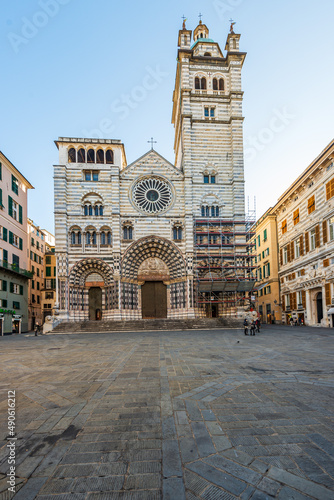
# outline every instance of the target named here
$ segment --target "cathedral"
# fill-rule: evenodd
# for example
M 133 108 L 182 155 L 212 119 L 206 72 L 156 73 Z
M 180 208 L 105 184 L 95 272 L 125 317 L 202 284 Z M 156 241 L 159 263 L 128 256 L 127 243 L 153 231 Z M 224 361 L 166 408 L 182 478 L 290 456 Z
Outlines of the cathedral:
M 227 37 L 224 54 L 218 43 L 209 37 L 209 29 L 201 20 L 193 33 L 184 24 L 178 35 L 178 52 L 173 103 L 172 120 L 175 130 L 175 161 L 172 165 L 153 148 L 131 164 L 127 164 L 124 144 L 119 140 L 60 137 L 55 143 L 59 151 L 59 164 L 54 166 L 56 259 L 57 263 L 57 297 L 56 312 L 61 319 L 69 321 L 100 320 L 127 320 L 151 318 L 239 317 L 249 304 L 249 296 L 254 284 L 247 220 L 245 216 L 242 100 L 241 71 L 246 54 L 239 50 L 240 35 L 234 33 L 233 24 Z

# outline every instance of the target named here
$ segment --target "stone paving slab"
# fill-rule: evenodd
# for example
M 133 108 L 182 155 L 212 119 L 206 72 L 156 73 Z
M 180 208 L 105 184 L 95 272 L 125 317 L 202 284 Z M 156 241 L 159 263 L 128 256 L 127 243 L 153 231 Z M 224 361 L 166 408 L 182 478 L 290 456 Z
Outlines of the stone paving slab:
M 134 332 L 35 336 L 26 335 L 1 337 L 0 432 L 0 500 L 77 500 L 121 499 L 126 500 L 195 500 L 302 499 L 334 500 L 334 335 L 331 330 L 305 327 L 295 328 L 274 325 L 265 328 L 254 338 L 245 338 L 241 330 Z M 9 469 L 7 441 L 7 390 L 16 390 L 16 494 L 9 492 L 6 480 Z

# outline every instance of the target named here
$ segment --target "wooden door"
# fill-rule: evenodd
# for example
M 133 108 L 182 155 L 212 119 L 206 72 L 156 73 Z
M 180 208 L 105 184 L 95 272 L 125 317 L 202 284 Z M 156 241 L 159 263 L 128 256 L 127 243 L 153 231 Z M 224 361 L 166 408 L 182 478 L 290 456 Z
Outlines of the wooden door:
M 97 320 L 101 320 L 102 318 L 102 289 L 99 287 L 91 287 L 89 290 L 89 319 L 94 321 Z
M 167 318 L 167 287 L 162 282 L 156 281 L 152 281 L 150 282 L 145 282 L 141 289 L 142 295 L 142 315 L 143 319 L 158 318 Z

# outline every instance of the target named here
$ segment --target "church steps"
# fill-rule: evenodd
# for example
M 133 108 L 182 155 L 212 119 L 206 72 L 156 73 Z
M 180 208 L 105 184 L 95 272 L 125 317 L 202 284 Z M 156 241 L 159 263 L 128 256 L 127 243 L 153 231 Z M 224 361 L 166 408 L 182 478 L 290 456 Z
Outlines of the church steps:
M 117 321 L 95 321 L 73 322 L 62 322 L 51 332 L 56 334 L 61 333 L 89 333 L 115 332 L 156 331 L 163 331 L 196 330 L 200 329 L 207 330 L 215 329 L 236 328 L 241 327 L 241 321 L 233 318 L 200 318 L 196 319 L 156 319 Z

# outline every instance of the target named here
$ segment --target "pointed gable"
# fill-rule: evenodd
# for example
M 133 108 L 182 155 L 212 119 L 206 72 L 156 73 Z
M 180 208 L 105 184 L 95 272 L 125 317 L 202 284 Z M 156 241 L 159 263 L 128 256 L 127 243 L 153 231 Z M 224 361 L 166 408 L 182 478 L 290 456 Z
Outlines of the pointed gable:
M 123 169 L 121 173 L 121 177 L 129 176 L 127 175 L 131 174 L 142 175 L 149 174 L 153 174 L 182 179 L 183 177 L 183 173 L 171 163 L 153 149 L 152 149 Z

